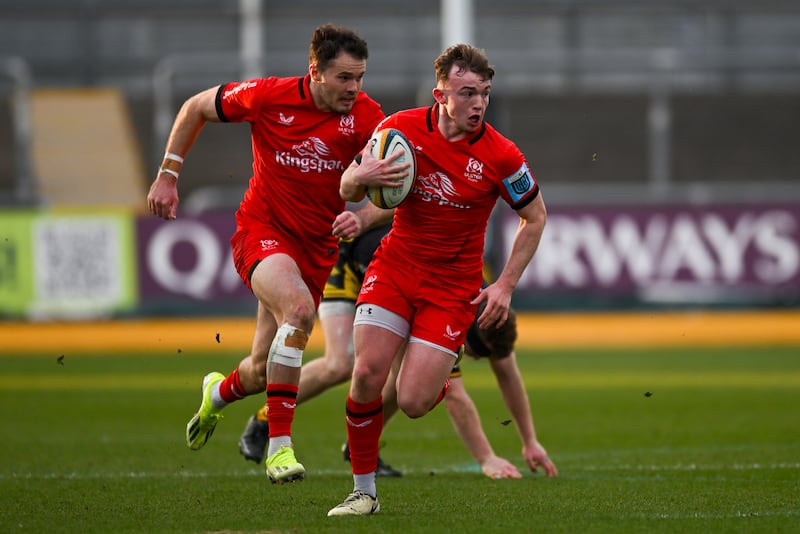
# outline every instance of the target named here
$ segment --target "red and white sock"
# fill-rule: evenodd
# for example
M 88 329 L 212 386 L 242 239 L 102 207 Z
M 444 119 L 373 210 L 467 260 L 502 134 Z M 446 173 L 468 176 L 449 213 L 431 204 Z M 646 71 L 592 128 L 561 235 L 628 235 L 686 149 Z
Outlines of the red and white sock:
M 346 417 L 348 442 L 350 447 L 350 457 L 353 475 L 361 475 L 371 473 L 377 470 L 380 437 L 384 422 L 384 417 L 382 401 L 382 397 L 368 403 L 357 403 L 348 396 L 346 403 Z
M 279 450 L 280 446 L 291 446 L 291 432 L 296 406 L 298 386 L 293 384 L 268 384 L 266 388 L 267 402 L 267 411 L 269 423 L 269 436 L 270 440 L 268 454 L 270 456 Z
M 223 380 L 219 384 L 217 391 L 212 390 L 211 395 L 213 405 L 218 408 L 226 405 L 246 397 L 247 394 L 240 381 L 238 366 Z

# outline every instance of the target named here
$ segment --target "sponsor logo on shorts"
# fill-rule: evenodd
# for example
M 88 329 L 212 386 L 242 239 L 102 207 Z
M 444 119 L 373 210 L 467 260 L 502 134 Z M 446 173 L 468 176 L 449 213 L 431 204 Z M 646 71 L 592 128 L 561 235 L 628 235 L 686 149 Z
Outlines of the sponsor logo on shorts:
M 262 251 L 272 250 L 276 249 L 279 245 L 279 241 L 272 239 L 261 239 L 260 242 Z
M 365 279 L 360 290 L 360 294 L 365 294 L 369 292 L 373 289 L 375 281 L 377 280 L 377 275 L 371 275 Z
M 453 331 L 451 326 L 448 323 L 446 326 L 445 337 L 446 337 L 451 340 L 455 340 L 460 336 L 462 331 L 461 330 L 455 331 Z

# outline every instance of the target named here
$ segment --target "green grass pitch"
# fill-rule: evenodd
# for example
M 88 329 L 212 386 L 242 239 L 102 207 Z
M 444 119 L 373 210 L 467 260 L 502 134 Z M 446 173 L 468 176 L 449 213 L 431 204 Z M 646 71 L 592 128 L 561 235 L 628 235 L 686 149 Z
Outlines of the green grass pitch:
M 84 355 L 69 353 L 34 356 L 0 355 L 0 403 L 2 415 L 0 446 L 0 531 L 5 532 L 499 532 L 704 532 L 800 532 L 800 347 L 754 347 L 750 348 L 534 351 L 521 349 L 518 357 L 526 380 L 539 436 L 561 471 L 557 480 L 527 473 L 522 480 L 491 481 L 483 476 L 456 436 L 443 406 L 418 421 L 396 416 L 384 432 L 382 458 L 406 473 L 402 479 L 378 479 L 382 513 L 372 517 L 326 518 L 326 512 L 353 489 L 348 465 L 342 461 L 344 385 L 298 407 L 295 425 L 296 453 L 308 470 L 305 482 L 283 486 L 270 485 L 260 466 L 242 460 L 236 443 L 246 419 L 264 399 L 260 395 L 230 406 L 211 441 L 200 451 L 190 451 L 184 444 L 184 426 L 198 404 L 201 378 L 209 370 L 230 371 L 241 355 L 222 357 L 196 353 Z M 489 370 L 485 362 L 465 361 L 463 367 L 465 384 L 476 402 L 495 451 L 523 468 L 518 439 Z

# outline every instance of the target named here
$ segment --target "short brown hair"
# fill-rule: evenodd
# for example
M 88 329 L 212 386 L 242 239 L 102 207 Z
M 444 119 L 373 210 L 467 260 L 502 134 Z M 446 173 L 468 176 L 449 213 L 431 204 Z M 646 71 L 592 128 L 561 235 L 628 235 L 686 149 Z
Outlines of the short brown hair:
M 488 58 L 483 49 L 479 49 L 467 44 L 458 44 L 448 47 L 434 62 L 437 82 L 445 83 L 448 79 L 451 70 L 454 65 L 458 66 L 460 71 L 469 71 L 477 74 L 486 80 L 491 80 L 495 73 L 493 66 L 489 64 Z
M 360 37 L 352 30 L 330 24 L 326 24 L 316 28 L 312 36 L 309 48 L 309 63 L 317 65 L 318 70 L 324 71 L 332 60 L 341 52 L 345 52 L 358 59 L 366 60 L 368 56 L 368 47 L 366 41 Z
M 508 317 L 504 324 L 498 328 L 491 326 L 488 328 L 479 328 L 478 333 L 481 340 L 484 344 L 491 352 L 491 358 L 497 359 L 501 359 L 509 356 L 514 349 L 517 338 L 517 328 L 516 313 L 510 308 L 508 312 Z
M 494 324 L 486 328 L 482 328 L 478 326 L 477 318 L 482 314 L 486 306 L 486 301 L 482 301 L 478 306 L 474 320 L 467 332 L 466 339 L 467 351 L 471 356 L 498 359 L 506 358 L 513 352 L 517 338 L 517 320 L 515 311 L 509 307 L 507 320 L 498 328 Z

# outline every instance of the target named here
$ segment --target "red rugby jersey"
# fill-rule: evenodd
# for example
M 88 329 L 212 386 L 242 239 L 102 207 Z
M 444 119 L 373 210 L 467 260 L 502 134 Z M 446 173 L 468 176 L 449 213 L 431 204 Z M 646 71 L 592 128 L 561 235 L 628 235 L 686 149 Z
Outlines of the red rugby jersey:
M 485 122 L 475 134 L 455 142 L 447 141 L 437 128 L 438 103 L 431 107 L 406 110 L 391 115 L 378 126 L 396 128 L 405 134 L 415 149 L 417 165 L 415 183 L 408 197 L 396 210 L 391 232 L 383 242 L 379 253 L 387 255 L 390 261 L 411 262 L 429 270 L 469 284 L 481 284 L 485 234 L 489 218 L 499 196 L 517 210 L 534 199 L 539 192 L 538 185 L 522 153 L 515 144 Z
M 279 78 L 275 77 L 228 83 L 221 86 L 216 99 L 217 113 L 223 122 L 250 122 L 253 159 L 253 175 L 239 210 L 240 214 L 280 227 L 300 240 L 331 240 L 331 226 L 337 214 L 344 210 L 345 205 L 338 191 L 341 175 L 356 155 L 366 144 L 376 125 L 384 116 L 379 104 L 361 91 L 349 115 L 319 111 L 314 104 L 310 91 L 310 75 L 302 77 Z

